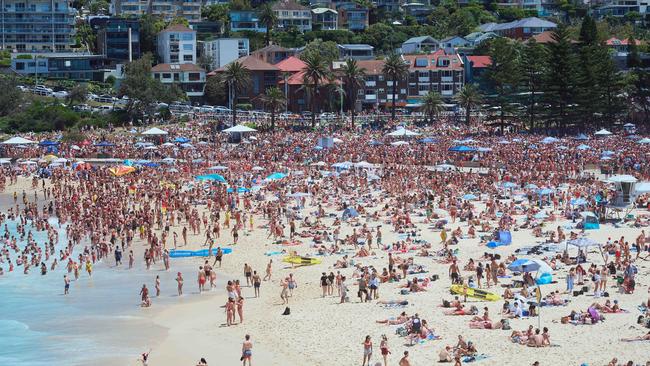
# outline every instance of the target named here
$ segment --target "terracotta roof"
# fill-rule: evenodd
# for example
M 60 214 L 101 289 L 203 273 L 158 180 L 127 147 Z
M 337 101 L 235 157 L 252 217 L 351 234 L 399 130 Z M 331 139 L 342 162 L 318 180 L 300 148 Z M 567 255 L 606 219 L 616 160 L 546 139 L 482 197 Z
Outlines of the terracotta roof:
M 475 68 L 483 68 L 487 67 L 491 64 L 491 60 L 490 56 L 482 56 L 478 55 L 476 56 L 467 56 L 467 58 L 471 63 L 472 61 L 472 67 Z
M 385 60 L 361 60 L 356 62 L 359 68 L 361 68 L 365 69 L 365 73 L 368 75 L 379 75 L 383 73 L 384 61 Z
M 188 63 L 184 64 L 167 64 L 161 63 L 163 64 L 158 64 L 152 68 L 152 72 L 176 72 L 180 71 L 187 72 L 198 72 L 205 71 L 197 65 Z
M 272 7 L 273 10 L 309 10 L 309 8 L 302 5 L 294 1 L 285 0 L 275 3 Z
M 195 31 L 181 24 L 172 24 L 163 30 L 163 32 L 193 32 Z
M 555 43 L 555 41 L 552 36 L 553 32 L 554 31 L 545 31 L 543 32 L 533 36 L 524 42 L 526 43 L 533 39 L 538 43 L 543 44 Z M 576 43 L 578 42 L 574 40 L 570 40 L 571 43 Z
M 405 55 L 404 58 L 409 64 L 409 68 L 411 71 L 420 70 L 463 70 L 463 62 L 459 55 L 455 54 L 450 55 L 446 54 L 444 50 L 440 49 L 432 53 L 421 55 Z M 449 60 L 448 66 L 441 66 L 441 60 Z M 426 64 L 420 60 L 424 59 L 427 59 Z
M 288 58 L 279 62 L 275 65 L 280 71 L 285 72 L 297 72 L 302 71 L 305 66 L 305 62 L 294 56 Z
M 256 57 L 249 55 L 250 56 L 245 56 L 238 59 L 232 62 L 238 62 L 242 64 L 246 68 L 250 71 L 280 71 L 277 67 L 266 62 Z M 219 72 L 223 72 L 229 64 L 210 72 L 209 76 Z
M 295 73 L 288 78 L 287 79 L 287 84 L 290 85 L 302 85 L 304 84 L 304 80 L 305 72 L 301 71 L 296 73 Z M 319 85 L 324 85 L 332 83 L 337 84 L 341 84 L 341 81 L 339 79 L 335 79 L 329 80 L 324 79 L 319 81 Z M 284 80 L 282 78 L 279 82 L 279 84 L 284 84 Z
M 609 46 L 622 45 L 626 46 L 630 44 L 628 39 L 619 39 L 615 37 L 612 37 L 605 42 Z M 641 40 L 635 39 L 636 46 L 637 45 L 641 44 L 644 42 Z

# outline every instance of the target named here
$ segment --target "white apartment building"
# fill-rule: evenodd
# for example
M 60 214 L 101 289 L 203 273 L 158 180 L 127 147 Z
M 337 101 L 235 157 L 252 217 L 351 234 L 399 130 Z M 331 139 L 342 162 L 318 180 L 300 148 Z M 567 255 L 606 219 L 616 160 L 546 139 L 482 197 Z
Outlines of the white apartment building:
M 211 70 L 212 70 L 222 67 L 231 62 L 245 56 L 249 56 L 249 40 L 246 38 L 222 38 L 203 42 L 202 43 L 202 54 L 208 56 L 212 59 L 212 63 Z
M 190 63 L 195 64 L 197 59 L 196 52 L 196 31 L 193 30 L 183 25 L 177 24 L 170 26 L 158 34 L 157 41 L 157 51 L 160 62 L 167 64 L 185 64 Z

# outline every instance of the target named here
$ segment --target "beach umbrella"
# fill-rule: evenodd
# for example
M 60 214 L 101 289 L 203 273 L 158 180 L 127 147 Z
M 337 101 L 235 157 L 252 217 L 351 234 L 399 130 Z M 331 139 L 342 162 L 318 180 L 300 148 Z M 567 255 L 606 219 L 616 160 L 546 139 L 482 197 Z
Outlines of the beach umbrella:
M 529 259 L 524 258 L 513 261 L 508 267 L 508 269 L 514 272 L 533 272 L 548 273 L 552 273 L 552 269 L 548 264 L 541 260 L 537 259 Z
M 261 171 L 265 170 L 264 168 L 259 166 L 256 166 L 251 169 L 254 171 Z
M 435 170 L 443 171 L 447 171 L 452 170 L 456 168 L 456 166 L 449 164 L 439 164 L 434 167 Z
M 482 147 L 478 147 L 477 150 L 479 152 L 488 152 L 492 151 L 492 148 Z
M 405 141 L 395 141 L 397 142 L 392 142 L 391 144 L 392 146 L 396 146 L 409 145 L 409 143 Z
M 176 159 L 169 157 L 162 159 L 161 161 L 166 164 L 174 164 L 176 161 Z
M 368 143 L 372 146 L 376 146 L 383 145 L 383 143 L 379 141 L 373 140 L 372 140 Z
M 510 141 L 503 139 L 497 142 L 500 144 L 510 144 Z
M 57 158 L 53 160 L 53 163 L 63 164 L 68 162 L 68 159 L 64 158 Z
M 585 237 L 580 238 L 567 241 L 567 245 L 570 245 L 575 246 L 581 248 L 586 248 L 592 246 L 599 246 L 601 245 L 597 242 L 589 238 Z
M 208 170 L 213 170 L 217 171 L 222 170 L 227 170 L 228 168 L 228 167 L 220 165 L 216 165 L 218 166 L 213 166 L 208 168 Z
M 129 174 L 137 170 L 135 169 L 137 168 L 130 166 L 123 165 L 121 166 L 109 168 L 109 172 L 111 172 L 114 176 L 119 177 Z
M 607 182 L 616 183 L 633 183 L 637 182 L 637 180 L 634 176 L 628 175 L 617 175 L 610 177 Z
M 478 197 L 476 195 L 472 194 L 466 194 L 462 196 L 462 199 L 465 200 L 476 200 Z
M 638 144 L 650 144 L 650 138 L 644 138 L 642 139 L 637 141 Z
M 1 143 L 3 144 L 10 145 L 21 145 L 32 144 L 36 143 L 36 142 L 20 137 L 13 137 Z
M 320 167 L 328 165 L 325 162 L 321 161 L 318 162 L 312 163 L 311 162 L 310 166 L 316 166 Z
M 279 180 L 285 178 L 287 175 L 283 173 L 277 172 L 275 172 L 266 177 L 266 180 L 269 181 Z
M 147 146 L 143 149 L 148 150 L 157 150 L 159 149 L 155 146 Z
M 583 211 L 579 214 L 584 218 L 590 217 L 597 218 L 597 215 L 595 213 L 588 211 Z
M 547 137 L 540 141 L 544 144 L 550 144 L 560 141 L 556 138 L 552 137 Z
M 174 173 L 178 173 L 179 171 L 179 170 L 175 168 L 174 168 L 167 169 L 167 172 Z
M 613 134 L 609 131 L 605 129 L 602 129 L 594 133 L 595 136 L 609 136 Z
M 553 191 L 552 189 L 548 188 L 542 188 L 537 191 L 537 193 L 540 195 L 550 195 Z
M 116 145 L 112 143 L 104 140 L 96 144 L 95 145 L 95 146 L 102 147 L 111 147 Z
M 156 127 L 154 127 L 142 132 L 142 135 L 149 136 L 157 136 L 166 135 L 169 133 Z
M 517 187 L 517 184 L 516 184 L 512 182 L 503 182 L 501 186 L 504 188 L 510 189 L 513 188 Z
M 174 139 L 175 144 L 176 143 L 186 143 L 190 142 L 190 139 L 185 137 L 178 137 Z
M 586 150 L 591 149 L 591 147 L 587 145 L 583 144 L 581 144 L 576 148 L 579 150 Z
M 222 132 L 231 133 L 239 133 L 252 132 L 256 132 L 257 130 L 240 124 L 223 130 Z
M 574 139 L 577 140 L 584 141 L 589 140 L 589 137 L 583 133 L 578 134 Z
M 333 138 L 333 143 L 343 143 L 343 140 L 342 140 L 338 138 Z
M 398 128 L 398 129 L 386 135 L 386 136 L 393 137 L 406 137 L 419 136 L 420 134 L 416 132 L 408 130 L 409 129 L 403 128 Z
M 11 160 L 7 158 L 1 158 L 0 161 L 0 165 L 11 164 Z
M 243 187 L 238 187 L 236 190 L 236 192 L 241 194 L 242 193 L 246 193 L 250 192 L 250 189 Z M 230 188 L 227 188 L 227 193 L 231 193 L 235 192 L 235 188 L 234 190 L 232 187 L 228 187 Z
M 25 165 L 37 165 L 37 162 L 32 161 L 28 160 L 20 162 L 20 164 Z
M 332 165 L 333 168 L 340 169 L 350 169 L 348 168 L 352 167 L 353 163 L 347 161 L 345 162 L 341 162 L 333 164 Z
M 81 150 L 81 148 L 77 145 L 72 145 L 69 147 L 73 150 Z
M 375 167 L 374 165 L 365 161 L 361 161 L 361 162 L 356 163 L 353 165 L 357 168 L 367 169 L 371 169 Z
M 184 143 L 180 145 L 183 148 L 193 149 L 195 147 L 192 144 L 188 143 Z
M 530 189 L 538 189 L 538 186 L 534 184 L 530 183 L 528 184 L 523 188 Z
M 436 141 L 436 140 L 430 137 L 427 137 L 420 139 L 419 142 L 425 144 L 435 143 Z
M 216 174 L 208 174 L 206 175 L 202 175 L 196 176 L 196 179 L 202 181 L 215 181 L 220 182 L 225 184 L 226 180 L 222 175 Z
M 40 146 L 55 146 L 59 145 L 59 142 L 47 140 L 44 140 L 39 143 Z

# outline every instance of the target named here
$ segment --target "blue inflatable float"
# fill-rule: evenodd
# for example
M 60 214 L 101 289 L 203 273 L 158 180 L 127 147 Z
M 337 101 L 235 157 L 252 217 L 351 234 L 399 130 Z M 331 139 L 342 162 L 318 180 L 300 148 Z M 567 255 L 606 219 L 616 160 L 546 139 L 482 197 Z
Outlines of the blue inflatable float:
M 208 249 L 202 249 L 194 251 L 188 250 L 171 250 L 169 254 L 171 258 L 176 258 L 199 257 L 205 257 L 209 256 Z M 223 254 L 228 254 L 232 252 L 232 248 L 222 248 Z M 216 255 L 218 248 L 212 248 L 212 255 Z
M 539 285 L 543 285 L 552 283 L 552 274 L 550 273 L 544 273 L 539 276 L 540 277 L 536 280 L 536 284 Z

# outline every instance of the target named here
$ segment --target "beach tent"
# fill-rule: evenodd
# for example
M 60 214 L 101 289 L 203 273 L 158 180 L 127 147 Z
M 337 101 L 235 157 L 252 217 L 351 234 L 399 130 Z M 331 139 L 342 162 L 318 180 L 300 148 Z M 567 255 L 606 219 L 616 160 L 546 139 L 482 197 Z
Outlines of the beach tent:
M 240 124 L 223 130 L 222 132 L 231 133 L 240 133 L 253 132 L 257 132 L 257 130 Z
M 349 219 L 350 218 L 354 218 L 359 216 L 359 214 L 355 208 L 349 207 L 345 209 L 342 215 L 342 219 L 345 220 Z
M 600 228 L 599 223 L 599 221 L 597 215 L 592 212 L 584 211 L 579 214 L 582 216 L 583 220 L 582 224 L 585 230 L 595 230 Z
M 528 273 L 529 272 L 552 273 L 552 269 L 548 264 L 541 260 L 532 258 L 526 259 L 527 258 L 522 258 L 514 261 L 509 265 L 508 264 L 508 269 L 514 272 L 518 272 L 520 273 L 524 272 Z
M 613 134 L 609 131 L 605 129 L 602 129 L 594 133 L 595 136 L 609 136 Z
M 142 132 L 142 135 L 149 136 L 157 136 L 168 135 L 168 132 L 160 129 L 156 127 L 154 127 Z
M 581 133 L 574 138 L 575 140 L 584 141 L 589 140 L 589 137 L 583 133 Z
M 470 147 L 463 145 L 459 145 L 461 146 L 457 146 L 449 148 L 448 151 L 453 152 L 476 152 L 477 150 L 476 148 Z
M 650 144 L 650 138 L 644 138 L 642 139 L 637 141 L 638 144 Z
M 178 137 L 174 139 L 175 144 L 176 143 L 186 143 L 190 142 L 190 139 L 185 137 Z
M 500 246 L 506 246 L 511 244 L 512 242 L 512 236 L 510 231 L 499 231 L 499 240 L 497 241 L 491 241 L 486 244 L 486 246 L 493 249 Z
M 205 174 L 207 175 L 202 175 L 196 176 L 196 179 L 202 181 L 215 181 L 220 182 L 225 184 L 226 180 L 222 175 L 216 174 Z
M 36 142 L 20 137 L 13 137 L 3 142 L 2 143 L 6 145 L 20 145 L 33 144 Z
M 269 181 L 279 180 L 285 178 L 287 175 L 283 173 L 275 172 L 266 177 L 266 180 Z
M 416 132 L 408 130 L 409 129 L 403 128 L 398 128 L 398 129 L 392 132 L 387 134 L 386 136 L 393 137 L 408 137 L 419 136 L 420 134 Z
M 476 200 L 478 197 L 476 195 L 472 194 L 466 194 L 462 196 L 462 199 L 465 200 Z
M 552 137 L 547 137 L 540 141 L 544 144 L 550 144 L 560 141 L 556 138 Z
M 39 143 L 40 146 L 55 146 L 59 145 L 59 142 L 47 140 L 44 140 Z

